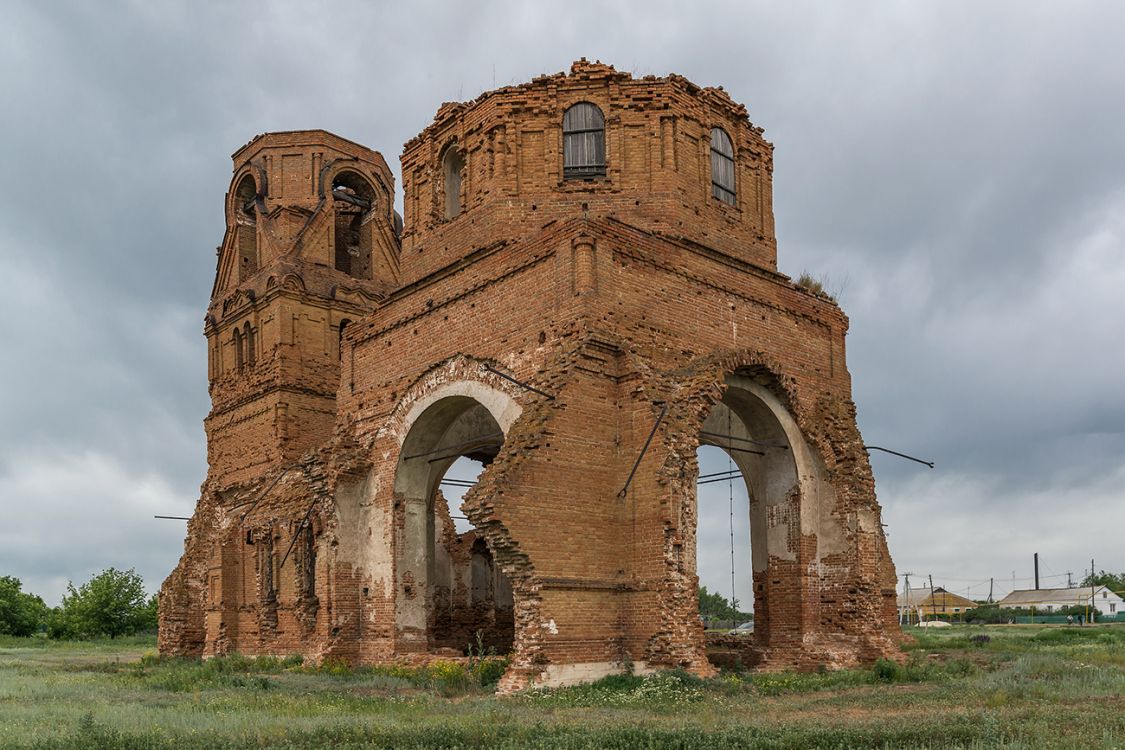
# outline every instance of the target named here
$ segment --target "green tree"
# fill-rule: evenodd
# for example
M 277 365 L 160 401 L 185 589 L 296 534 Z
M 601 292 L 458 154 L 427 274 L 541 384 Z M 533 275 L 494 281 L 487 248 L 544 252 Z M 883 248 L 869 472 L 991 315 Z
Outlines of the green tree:
M 60 608 L 54 611 L 48 619 L 48 635 L 58 638 L 84 638 L 102 636 L 116 637 L 134 633 L 155 626 L 155 598 L 146 597 L 142 578 L 132 569 L 123 572 L 110 567 L 76 589 L 70 582 Z
M 752 613 L 741 612 L 737 610 L 738 601 L 731 602 L 717 592 L 710 592 L 703 585 L 698 591 L 700 613 L 705 622 L 715 620 L 730 621 L 754 619 Z
M 1087 574 L 1080 585 L 1084 587 L 1103 585 L 1115 592 L 1124 595 L 1125 589 L 1125 572 L 1119 574 L 1115 574 L 1102 570 L 1096 575 Z
M 39 631 L 46 621 L 48 608 L 40 597 L 21 591 L 22 584 L 19 579 L 9 576 L 0 576 L 0 634 L 18 636 L 30 636 Z

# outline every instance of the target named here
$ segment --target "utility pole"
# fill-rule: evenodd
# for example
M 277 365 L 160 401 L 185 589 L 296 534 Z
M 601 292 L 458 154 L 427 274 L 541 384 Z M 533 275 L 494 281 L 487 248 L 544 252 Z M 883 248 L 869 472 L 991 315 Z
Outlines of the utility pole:
M 931 616 L 934 612 L 934 591 L 932 578 L 932 574 L 928 575 L 930 587 L 930 598 Z
M 1090 578 L 1091 582 L 1090 619 L 1091 624 L 1093 623 L 1093 619 L 1096 618 L 1094 605 L 1095 589 L 1095 583 L 1094 578 L 1095 574 L 1094 567 L 1094 560 L 1091 558 L 1091 571 Z
M 1067 588 L 1073 588 L 1072 576 L 1072 572 L 1068 570 L 1067 575 L 1068 581 Z
M 905 581 L 904 584 L 904 597 L 905 607 L 900 608 L 900 625 L 902 624 L 903 618 L 904 612 L 906 616 L 906 624 L 910 625 L 910 612 L 913 605 L 912 601 L 909 577 L 912 574 L 908 572 L 904 574 Z
M 990 590 L 988 598 L 988 603 L 993 603 L 993 598 L 994 578 L 990 578 Z
M 1039 557 L 1037 551 L 1034 555 L 1034 586 L 1035 590 L 1039 590 L 1040 586 L 1039 579 Z

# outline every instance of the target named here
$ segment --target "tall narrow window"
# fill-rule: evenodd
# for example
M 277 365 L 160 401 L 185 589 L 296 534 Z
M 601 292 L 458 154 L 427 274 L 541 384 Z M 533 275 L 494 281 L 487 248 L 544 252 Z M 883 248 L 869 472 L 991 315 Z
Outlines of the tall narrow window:
M 455 218 L 461 211 L 461 198 L 462 172 L 465 165 L 463 156 L 455 146 L 451 146 L 446 150 L 443 160 L 444 187 L 445 199 L 445 219 Z
M 567 109 L 563 117 L 564 149 L 564 179 L 588 179 L 606 175 L 604 116 L 600 109 L 592 104 L 584 102 L 573 105 Z
M 246 280 L 258 270 L 257 225 L 257 190 L 253 177 L 247 173 L 239 183 L 235 193 L 234 205 L 235 239 L 238 266 L 237 275 L 240 282 Z
M 232 341 L 235 354 L 236 368 L 240 373 L 243 369 L 244 365 L 243 342 L 242 334 L 240 329 L 235 328 Z
M 255 337 L 249 322 L 244 323 L 243 336 L 246 349 L 246 355 L 245 360 L 248 366 L 254 366 L 256 360 Z
M 710 147 L 711 161 L 712 193 L 713 197 L 730 205 L 736 205 L 736 196 L 734 158 L 734 152 L 731 140 L 725 131 L 720 128 L 713 128 L 711 132 L 711 143 Z

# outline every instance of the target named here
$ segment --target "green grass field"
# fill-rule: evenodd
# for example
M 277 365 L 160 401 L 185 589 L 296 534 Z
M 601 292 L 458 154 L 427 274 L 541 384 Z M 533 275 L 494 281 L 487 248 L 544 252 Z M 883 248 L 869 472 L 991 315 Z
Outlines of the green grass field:
M 226 658 L 204 662 L 155 659 L 151 639 L 70 643 L 0 638 L 0 747 L 5 748 L 493 748 L 1103 748 L 1125 748 L 1125 627 L 1061 628 L 1003 626 L 954 628 L 918 634 L 905 667 L 882 662 L 873 669 L 816 674 L 728 674 L 705 682 L 677 672 L 645 678 L 622 676 L 583 686 L 497 699 L 483 684 L 496 679 L 495 664 L 469 671 L 452 664 L 423 670 L 402 668 L 351 670 L 331 665 L 317 670 L 301 666 L 297 660 Z

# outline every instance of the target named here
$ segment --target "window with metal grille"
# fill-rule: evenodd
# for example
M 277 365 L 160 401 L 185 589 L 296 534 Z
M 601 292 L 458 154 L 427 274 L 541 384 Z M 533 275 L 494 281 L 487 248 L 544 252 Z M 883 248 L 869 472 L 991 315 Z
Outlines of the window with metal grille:
M 731 140 L 724 130 L 720 128 L 713 128 L 711 132 L 711 143 L 710 147 L 711 161 L 712 191 L 713 197 L 730 205 L 736 205 L 736 197 L 734 159 L 734 152 Z
M 564 143 L 564 179 L 587 179 L 606 175 L 604 117 L 600 109 L 592 104 L 583 102 L 574 105 L 565 111 L 563 121 Z

